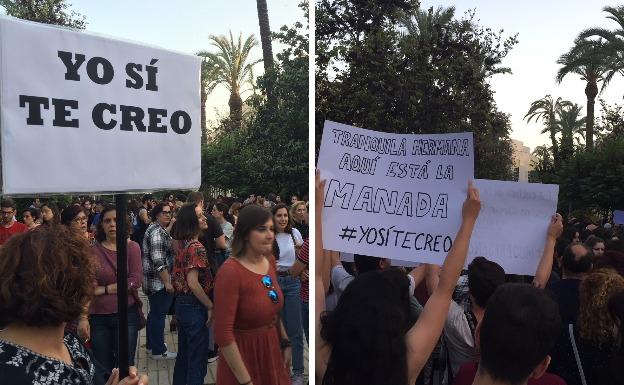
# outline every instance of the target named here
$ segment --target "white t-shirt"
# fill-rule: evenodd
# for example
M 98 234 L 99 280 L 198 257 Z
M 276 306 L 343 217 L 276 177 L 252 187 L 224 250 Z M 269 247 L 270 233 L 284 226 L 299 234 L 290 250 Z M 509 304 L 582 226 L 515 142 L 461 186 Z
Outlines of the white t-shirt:
M 302 234 L 296 229 L 292 227 L 292 233 L 276 233 L 276 238 L 279 248 L 280 252 L 280 256 L 277 262 L 278 270 L 284 270 L 289 268 L 294 265 L 296 257 L 295 250 L 295 244 L 293 241 L 293 237 L 296 241 L 296 244 L 300 245 L 303 244 Z

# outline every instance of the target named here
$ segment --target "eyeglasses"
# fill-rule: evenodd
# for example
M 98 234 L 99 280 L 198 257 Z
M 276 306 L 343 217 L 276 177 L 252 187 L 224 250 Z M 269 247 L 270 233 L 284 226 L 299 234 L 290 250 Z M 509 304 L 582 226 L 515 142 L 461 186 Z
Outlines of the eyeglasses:
M 268 296 L 274 304 L 280 303 L 279 302 L 279 298 L 277 292 L 273 286 L 271 277 L 268 275 L 264 275 L 261 280 L 264 286 L 268 289 L 269 289 L 268 294 Z
M 0 211 L 0 213 L 3 215 L 13 215 L 14 213 L 14 211 L 13 210 L 9 211 L 5 211 L 4 210 Z
M 72 220 L 77 223 L 80 222 L 87 222 L 88 220 L 89 219 L 85 216 L 81 216 L 83 217 L 77 217 Z

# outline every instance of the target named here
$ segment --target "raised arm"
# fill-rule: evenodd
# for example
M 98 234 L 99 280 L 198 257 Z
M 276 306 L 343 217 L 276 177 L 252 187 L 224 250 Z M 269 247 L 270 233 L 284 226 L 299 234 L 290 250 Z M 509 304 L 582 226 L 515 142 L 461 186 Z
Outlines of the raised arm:
M 466 259 L 471 235 L 481 207 L 478 190 L 469 181 L 468 188 L 468 196 L 462 207 L 462 223 L 451 248 L 445 260 L 440 273 L 439 282 L 429 299 L 420 317 L 416 323 L 408 332 L 406 337 L 408 376 L 409 383 L 413 383 L 423 367 L 431 353 L 441 334 L 449 307 L 453 291 Z
M 562 216 L 557 213 L 551 219 L 548 229 L 546 242 L 542 256 L 538 264 L 533 283 L 534 286 L 540 288 L 545 288 L 550 276 L 552 269 L 554 252 L 556 240 L 562 233 L 563 229 Z
M 315 319 L 316 355 L 315 366 L 316 382 L 320 383 L 325 373 L 330 354 L 330 348 L 320 335 L 320 321 L 321 315 L 325 310 L 325 294 L 324 271 L 330 270 L 330 260 L 323 254 L 322 228 L 322 212 L 325 181 L 321 181 L 319 171 L 317 171 L 315 181 L 315 234 L 316 238 L 315 247 L 315 282 Z

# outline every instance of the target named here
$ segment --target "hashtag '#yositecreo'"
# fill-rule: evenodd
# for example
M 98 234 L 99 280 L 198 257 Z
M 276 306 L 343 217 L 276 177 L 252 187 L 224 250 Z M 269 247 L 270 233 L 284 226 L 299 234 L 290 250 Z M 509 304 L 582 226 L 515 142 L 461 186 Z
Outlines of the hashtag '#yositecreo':
M 343 228 L 342 227 L 342 232 L 340 236 L 338 236 L 342 239 L 345 239 L 345 237 L 347 241 L 350 241 L 352 239 L 356 238 L 356 235 L 353 234 L 355 234 L 357 230 L 355 228 L 351 228 L 347 226 Z

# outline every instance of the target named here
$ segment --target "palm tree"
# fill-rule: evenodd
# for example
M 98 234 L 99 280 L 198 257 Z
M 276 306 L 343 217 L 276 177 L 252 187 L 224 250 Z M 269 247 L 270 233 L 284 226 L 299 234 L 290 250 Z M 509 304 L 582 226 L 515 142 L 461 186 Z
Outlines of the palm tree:
M 530 107 L 527 113 L 524 117 L 529 124 L 533 117 L 535 121 L 541 120 L 545 124 L 540 134 L 549 133 L 552 146 L 552 150 L 555 166 L 558 167 L 560 156 L 556 136 L 557 132 L 556 117 L 557 113 L 561 111 L 565 107 L 571 105 L 571 103 L 559 97 L 554 101 L 551 95 L 547 95 L 541 99 L 532 102 Z
M 574 149 L 574 135 L 578 134 L 584 138 L 584 134 L 583 130 L 585 125 L 586 117 L 581 116 L 582 107 L 577 104 L 572 104 L 566 106 L 558 111 L 557 112 L 557 117 L 555 123 L 558 132 L 561 132 L 562 137 L 561 140 L 561 159 L 568 159 L 573 155 Z
M 407 30 L 407 35 L 417 36 L 425 40 L 431 40 L 440 28 L 450 23 L 453 19 L 455 12 L 455 7 L 451 6 L 447 8 L 440 6 L 434 10 L 431 6 L 427 11 L 420 9 L 417 12 L 413 17 L 405 18 L 402 23 Z
M 566 75 L 572 73 L 580 75 L 582 80 L 586 80 L 585 94 L 587 98 L 586 139 L 586 149 L 593 149 L 595 97 L 599 94 L 598 83 L 602 82 L 601 92 L 603 91 L 611 78 L 609 74 L 612 70 L 614 60 L 609 56 L 608 52 L 607 43 L 600 41 L 594 41 L 582 39 L 577 39 L 574 45 L 569 52 L 562 55 L 556 62 L 562 66 L 559 70 L 556 77 L 557 82 L 560 83 Z
M 263 53 L 263 59 L 265 74 L 271 75 L 274 64 L 272 49 L 271 34 L 266 0 L 257 0 L 257 9 L 259 24 L 261 45 Z M 267 100 L 272 100 L 273 94 L 273 85 L 271 81 L 266 84 Z
M 612 31 L 599 27 L 590 28 L 580 33 L 578 39 L 588 40 L 594 38 L 598 38 L 598 40 L 606 43 L 605 47 L 606 49 L 605 54 L 611 57 L 613 66 L 604 79 L 608 81 L 617 73 L 624 74 L 624 6 L 619 6 L 615 7 L 607 6 L 602 9 L 609 14 L 607 18 L 614 21 L 618 24 L 618 28 Z
M 221 35 L 218 36 L 210 35 L 211 45 L 218 49 L 216 53 L 202 51 L 197 54 L 203 57 L 208 61 L 214 72 L 214 79 L 217 84 L 225 84 L 230 93 L 230 97 L 228 103 L 230 111 L 230 116 L 231 124 L 233 129 L 240 129 L 242 122 L 242 111 L 243 101 L 241 95 L 244 84 L 247 82 L 249 73 L 254 65 L 262 60 L 258 60 L 249 62 L 251 49 L 259 45 L 252 34 L 243 41 L 241 32 L 236 42 L 235 41 L 230 30 L 229 39 L 225 36 Z

